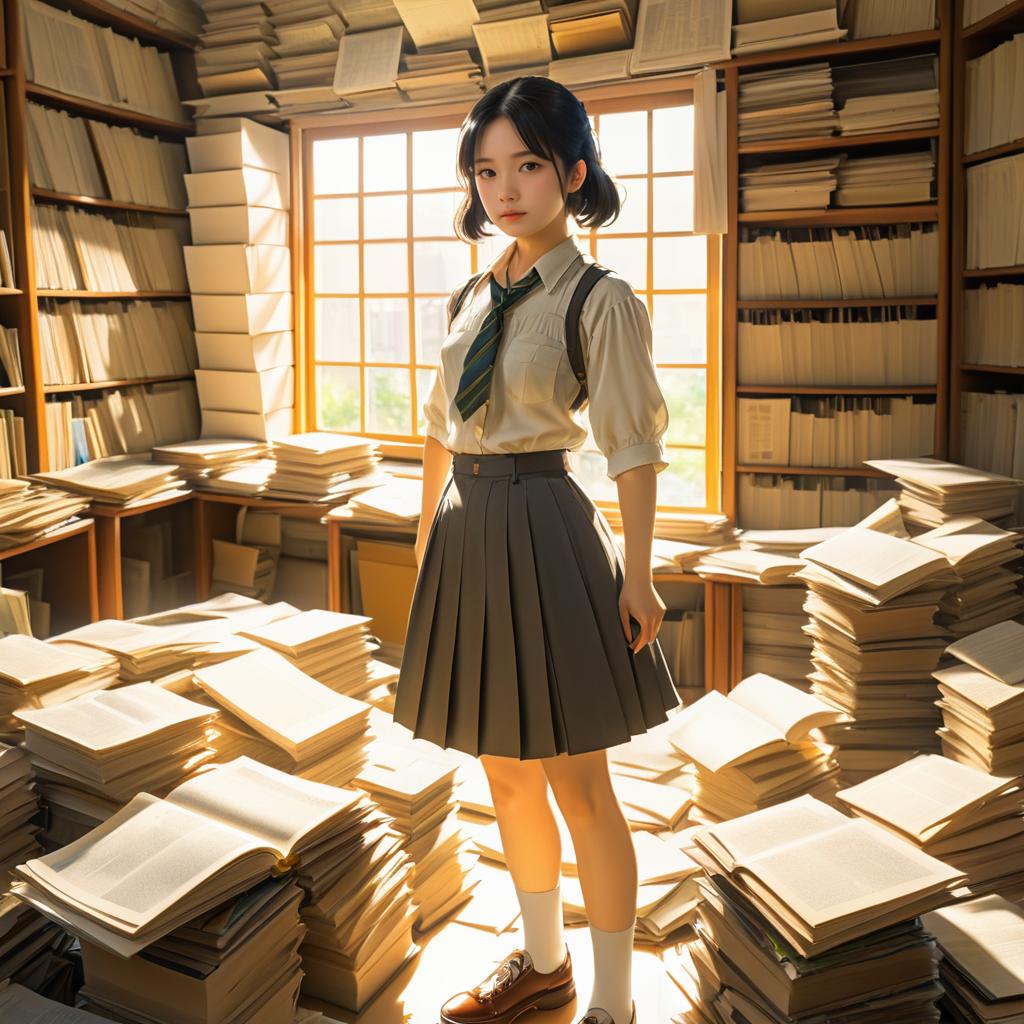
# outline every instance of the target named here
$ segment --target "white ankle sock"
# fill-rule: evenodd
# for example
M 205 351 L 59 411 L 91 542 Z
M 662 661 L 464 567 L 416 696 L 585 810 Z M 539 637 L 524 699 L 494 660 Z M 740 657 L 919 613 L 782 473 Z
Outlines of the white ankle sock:
M 551 973 L 560 967 L 566 957 L 566 948 L 563 931 L 563 916 L 559 884 L 552 889 L 542 892 L 527 892 L 515 887 L 522 913 L 524 932 L 524 947 L 533 961 L 535 970 L 541 973 Z
M 601 1008 L 610 1014 L 615 1024 L 630 1024 L 632 1011 L 632 960 L 635 919 L 632 925 L 620 931 L 604 931 L 590 924 L 594 959 L 594 987 L 588 1009 Z

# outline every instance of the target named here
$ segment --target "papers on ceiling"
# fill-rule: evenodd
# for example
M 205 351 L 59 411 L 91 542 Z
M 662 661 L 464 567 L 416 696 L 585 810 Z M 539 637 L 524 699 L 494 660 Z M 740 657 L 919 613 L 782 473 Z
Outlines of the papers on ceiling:
M 628 0 L 574 0 L 549 8 L 550 30 L 552 47 L 559 58 L 569 58 L 609 51 L 621 51 L 633 43 L 633 17 L 637 4 Z
M 472 45 L 473 37 L 472 28 L 479 16 L 472 0 L 394 0 L 394 5 L 415 45 L 417 51 L 451 49 Z
M 394 93 L 403 41 L 407 38 L 407 30 L 400 24 L 393 27 L 355 33 L 349 32 L 342 36 L 338 49 L 336 65 L 332 87 L 336 96 L 349 97 L 362 93 Z
M 857 39 L 933 30 L 936 26 L 937 9 L 935 0 L 906 0 L 898 5 L 871 2 L 873 0 L 847 0 L 845 18 L 850 31 L 850 38 Z
M 846 37 L 848 29 L 839 27 L 836 0 L 743 0 L 737 6 L 737 21 L 733 28 L 733 40 L 732 53 L 736 55 L 837 41 Z
M 472 98 L 477 97 L 481 91 L 482 74 L 479 65 L 472 59 L 467 49 L 434 53 L 406 54 L 401 57 L 400 72 L 394 84 L 412 101 L 463 97 Z
M 669 740 L 675 748 L 695 762 L 697 775 L 693 799 L 703 821 L 725 820 L 808 793 L 829 799 L 835 791 L 836 764 L 817 729 L 849 720 L 849 716 L 821 700 L 773 677 L 760 674 L 747 677 L 725 696 L 713 690 L 677 714 Z
M 630 74 L 637 75 L 690 67 L 727 59 L 730 55 L 731 5 L 709 0 L 640 0 L 633 52 L 630 62 Z

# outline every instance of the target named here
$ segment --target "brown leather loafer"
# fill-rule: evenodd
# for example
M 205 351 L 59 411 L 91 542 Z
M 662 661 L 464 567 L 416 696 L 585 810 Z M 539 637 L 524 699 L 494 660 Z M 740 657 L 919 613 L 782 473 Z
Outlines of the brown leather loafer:
M 452 997 L 442 1006 L 440 1015 L 443 1024 L 511 1024 L 515 1019 L 533 1009 L 552 1009 L 565 1005 L 575 997 L 575 987 L 572 972 L 571 955 L 566 947 L 566 956 L 562 965 L 553 972 L 543 973 L 536 971 L 529 953 L 522 949 L 515 949 L 479 984 Z

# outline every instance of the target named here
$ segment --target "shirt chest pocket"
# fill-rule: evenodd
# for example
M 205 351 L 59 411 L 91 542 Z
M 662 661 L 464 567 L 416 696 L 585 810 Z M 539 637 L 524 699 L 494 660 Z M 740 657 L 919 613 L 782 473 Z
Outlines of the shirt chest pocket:
M 507 339 L 503 357 L 503 368 L 507 389 L 516 400 L 525 404 L 531 404 L 549 401 L 554 397 L 560 368 L 567 355 L 565 348 L 555 340 L 541 333 L 525 333 Z

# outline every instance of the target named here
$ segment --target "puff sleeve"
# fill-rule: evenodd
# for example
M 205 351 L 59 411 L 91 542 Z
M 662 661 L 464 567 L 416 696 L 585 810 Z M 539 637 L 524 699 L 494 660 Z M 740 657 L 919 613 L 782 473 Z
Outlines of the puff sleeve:
M 663 438 L 669 422 L 667 405 L 659 384 L 653 360 L 653 344 L 651 322 L 646 306 L 626 285 L 610 294 L 591 331 L 587 356 L 587 373 L 590 424 L 596 443 L 607 459 L 607 475 L 614 480 L 620 473 L 641 465 L 652 464 L 659 473 L 668 466 Z

